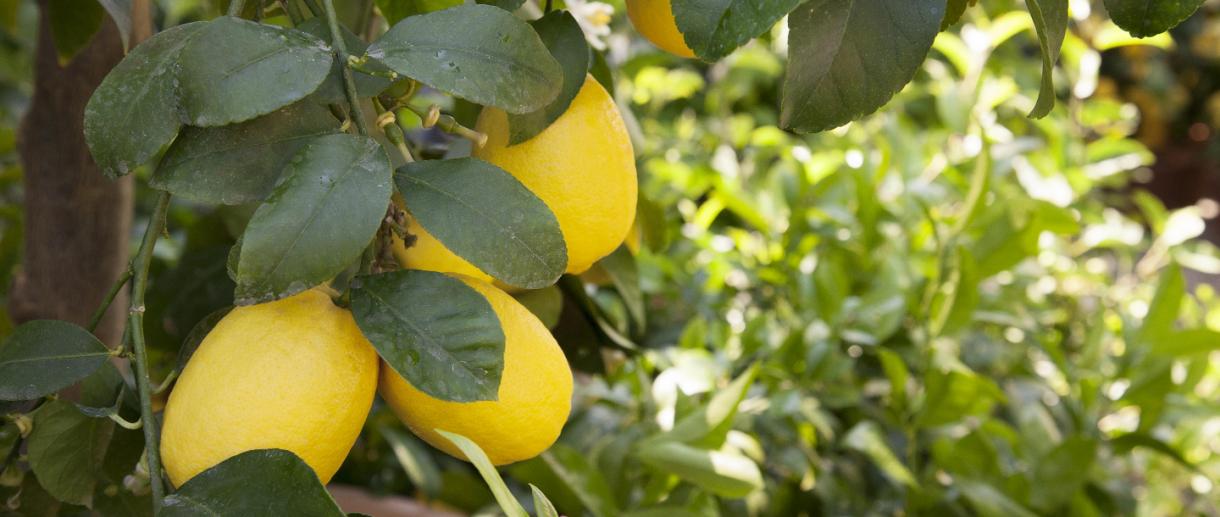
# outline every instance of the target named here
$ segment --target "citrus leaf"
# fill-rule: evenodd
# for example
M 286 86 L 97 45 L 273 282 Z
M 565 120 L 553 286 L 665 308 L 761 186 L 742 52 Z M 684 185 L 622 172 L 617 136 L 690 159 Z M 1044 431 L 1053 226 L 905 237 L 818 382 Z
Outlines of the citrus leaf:
M 381 426 L 377 429 L 385 439 L 394 455 L 412 483 L 430 497 L 436 497 L 442 491 L 442 476 L 427 447 L 415 436 L 389 427 Z
M 784 84 L 780 126 L 800 132 L 816 132 L 838 127 L 880 108 L 914 77 L 930 49 L 944 15 L 946 4 L 945 0 L 809 0 L 789 15 L 789 67 Z
M 410 16 L 453 7 L 462 4 L 464 0 L 374 0 L 378 10 L 389 25 L 393 25 Z
M 179 133 L 180 121 L 174 85 L 176 79 L 178 57 L 183 48 L 207 23 L 197 22 L 174 27 L 161 32 L 134 48 L 106 77 L 94 92 L 85 109 L 84 120 L 84 134 L 94 160 L 105 174 L 113 178 L 125 175 L 154 158 Z
M 533 313 L 549 329 L 553 329 L 558 324 L 563 308 L 563 295 L 559 287 L 554 285 L 541 289 L 513 293 L 514 298 Z
M 176 492 L 166 497 L 160 515 L 164 517 L 210 515 L 283 515 L 340 516 L 344 515 L 310 466 L 291 452 L 278 449 L 264 449 L 245 452 L 230 458 L 190 479 Z
M 1105 5 L 1112 21 L 1132 35 L 1138 37 L 1150 37 L 1169 30 L 1189 18 L 1206 0 L 1105 0 Z
M 302 99 L 315 91 L 331 71 L 333 56 L 326 43 L 306 33 L 225 16 L 212 21 L 184 47 L 180 56 L 181 70 L 178 76 L 178 90 L 185 120 L 191 125 L 205 127 L 231 124 L 269 113 Z
M 476 103 L 498 107 L 510 113 L 528 113 L 545 107 L 558 96 L 562 80 L 561 68 L 528 24 L 499 8 L 483 5 L 463 5 L 457 7 L 407 18 L 396 25 L 368 48 L 367 55 L 403 75 Z
M 758 371 L 757 365 L 752 365 L 723 389 L 717 390 L 715 394 L 707 403 L 678 420 L 670 431 L 656 435 L 642 441 L 641 446 L 650 445 L 668 441 L 674 441 L 717 448 L 722 445 L 737 413 L 740 404 L 753 383 Z
M 530 483 L 530 487 L 534 503 L 535 511 L 539 517 L 560 517 L 555 507 L 542 491 L 537 487 Z
M 883 472 L 893 481 L 911 487 L 917 487 L 917 482 L 909 470 L 898 458 L 889 446 L 876 423 L 872 421 L 863 421 L 852 428 L 844 438 L 845 446 L 861 453 L 867 457 Z
M 439 429 L 436 429 L 437 433 L 447 439 L 460 449 L 463 453 L 474 465 L 487 484 L 501 508 L 509 517 L 528 517 L 528 513 L 522 508 L 506 485 L 485 453 L 472 441 L 464 436 Z
M 95 337 L 83 328 L 67 322 L 55 320 L 36 320 L 18 326 L 0 349 L 0 400 L 30 400 L 53 393 L 84 379 L 104 364 L 110 355 L 110 351 Z
M 50 0 L 45 3 L 48 26 L 61 64 L 66 64 L 85 47 L 101 27 L 104 17 L 102 6 L 95 2 L 81 2 L 74 0 Z
M 115 424 L 111 420 L 92 418 L 80 413 L 72 404 L 57 400 L 47 402 L 34 415 L 33 429 L 29 436 L 29 463 L 40 483 L 50 494 L 62 501 L 91 507 L 95 487 L 98 480 L 98 469 L 104 459 Z
M 767 31 L 777 22 L 800 4 L 802 0 L 673 0 L 671 4 L 675 21 L 687 45 L 699 58 L 709 61 L 716 61 L 726 56 L 755 37 Z
M 646 314 L 644 302 L 644 296 L 639 283 L 639 271 L 634 256 L 625 245 L 617 248 L 614 252 L 595 263 L 594 268 L 604 272 L 620 295 L 631 317 L 635 322 L 638 328 L 643 329 L 646 323 Z
M 744 456 L 718 451 L 702 449 L 672 441 L 639 447 L 636 454 L 642 462 L 664 472 L 671 473 L 716 495 L 729 498 L 741 498 L 762 487 L 763 482 L 761 473 L 756 463 Z
M 285 170 L 281 182 L 265 203 L 256 210 L 243 235 L 237 267 L 236 304 L 243 305 L 265 302 L 293 295 L 320 284 L 341 272 L 358 258 L 376 233 L 391 197 L 391 171 L 388 159 L 379 144 L 369 137 L 346 134 L 335 134 L 317 138 L 304 145 Z
M 618 515 L 620 512 L 616 505 L 610 488 L 602 474 L 580 451 L 561 443 L 557 443 L 541 455 L 542 460 L 561 482 L 574 493 L 590 514 L 598 517 Z
M 500 321 L 486 298 L 459 279 L 435 272 L 408 270 L 363 277 L 351 292 L 351 309 L 360 328 L 387 364 L 419 390 L 439 399 L 460 402 L 497 400 L 500 381 L 504 365 L 505 336 Z
M 450 250 L 484 272 L 509 285 L 534 290 L 554 284 L 567 267 L 567 249 L 558 221 L 547 205 L 511 175 L 493 164 L 476 158 L 418 161 L 399 168 L 394 179 L 414 220 Z
M 207 203 L 238 204 L 262 200 L 271 192 L 289 159 L 314 137 L 337 132 L 340 123 L 322 106 L 306 102 L 299 102 L 266 115 L 242 123 L 210 128 L 186 127 L 164 155 L 149 183 L 154 187 L 187 199 Z
M 346 102 L 345 86 L 343 82 L 342 67 L 337 60 L 333 62 L 331 71 L 322 84 L 314 93 L 312 97 L 324 104 Z M 356 72 L 353 74 L 358 97 L 374 97 L 390 86 L 392 81 L 388 78 Z M 295 30 L 304 31 L 328 43 L 332 41 L 328 25 L 323 18 L 312 18 L 298 25 Z M 347 50 L 350 55 L 362 55 L 369 45 L 341 24 L 340 29 Z M 371 62 L 364 66 L 371 70 L 388 71 L 389 69 L 379 63 Z
M 1081 436 L 1070 436 L 1056 446 L 1037 462 L 1031 482 L 1040 487 L 1037 497 L 1031 499 L 1031 503 L 1046 514 L 1052 514 L 1066 506 L 1079 492 L 1089 479 L 1091 468 L 1097 457 L 1097 444 L 1093 439 Z
M 1041 84 L 1038 100 L 1030 115 L 1034 118 L 1044 117 L 1053 109 L 1055 102 L 1053 75 L 1054 66 L 1059 56 L 1067 30 L 1068 16 L 1068 0 L 1027 0 L 1027 6 L 1037 32 L 1041 49 L 1043 66 Z
M 118 30 L 124 46 L 124 50 L 129 50 L 129 46 L 130 34 L 132 30 L 131 9 L 131 0 L 98 0 L 99 4 L 104 8 L 111 19 L 115 24 Z
M 552 55 L 560 65 L 562 72 L 562 87 L 557 97 L 545 107 L 539 110 L 524 114 L 512 114 L 508 115 L 509 125 L 509 144 L 514 145 L 530 139 L 545 130 L 566 111 L 585 83 L 590 64 L 591 53 L 585 35 L 574 17 L 567 11 L 554 11 L 531 23 L 531 24 Z

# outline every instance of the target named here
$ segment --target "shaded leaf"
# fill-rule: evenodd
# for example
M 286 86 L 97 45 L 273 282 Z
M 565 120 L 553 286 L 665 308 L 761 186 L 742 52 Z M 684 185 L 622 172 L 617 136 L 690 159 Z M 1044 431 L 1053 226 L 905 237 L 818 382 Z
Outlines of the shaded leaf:
M 343 82 L 342 67 L 336 59 L 329 74 L 312 96 L 320 103 L 340 103 L 346 101 L 345 87 Z M 373 97 L 385 90 L 392 82 L 389 78 L 352 71 L 358 96 L 363 97 Z M 296 30 L 304 31 L 328 43 L 332 41 L 327 23 L 321 18 L 311 18 L 296 27 Z M 364 53 L 368 44 L 341 24 L 340 29 L 348 54 L 358 56 Z M 370 62 L 364 67 L 377 71 L 388 71 L 389 69 L 380 63 Z
M 104 16 L 103 8 L 99 3 L 90 1 L 84 2 L 77 0 L 48 0 L 45 4 L 45 14 L 48 19 L 48 26 L 61 64 L 66 64 L 80 51 L 85 47 L 101 27 Z
M 543 43 L 559 64 L 562 72 L 562 86 L 557 97 L 545 107 L 539 110 L 524 114 L 509 114 L 509 145 L 514 145 L 528 140 L 545 130 L 566 111 L 585 83 L 590 64 L 591 53 L 585 35 L 574 17 L 567 11 L 554 11 L 531 23 Z
M 95 337 L 84 329 L 67 322 L 55 320 L 36 320 L 18 326 L 0 349 L 0 400 L 30 400 L 53 393 L 84 379 L 104 364 L 110 356 L 110 351 Z
M 1032 504 L 1046 513 L 1052 513 L 1068 504 L 1089 478 L 1091 469 L 1096 457 L 1096 443 L 1092 439 L 1081 436 L 1073 436 L 1066 439 L 1054 448 L 1039 461 L 1034 469 L 1033 484 L 1039 487 L 1038 496 L 1032 499 Z
M 1060 53 L 1067 30 L 1068 16 L 1068 0 L 1027 0 L 1027 5 L 1037 32 L 1042 53 L 1043 68 L 1040 92 L 1037 102 L 1030 116 L 1039 119 L 1049 114 L 1055 103 L 1055 95 L 1053 77 L 1054 66 Z
M 574 493 L 591 515 L 598 517 L 608 517 L 617 515 L 619 511 L 615 503 L 609 486 L 599 470 L 579 451 L 561 443 L 556 443 L 540 457 L 562 483 Z
M 520 505 L 504 483 L 495 468 L 486 455 L 474 442 L 464 436 L 439 429 L 435 429 L 438 433 L 458 447 L 461 451 L 474 465 L 494 495 L 497 502 L 505 513 L 510 517 L 528 517 L 528 515 Z
M 876 423 L 872 421 L 863 421 L 852 428 L 846 435 L 843 440 L 844 445 L 865 455 L 883 472 L 893 481 L 911 487 L 917 486 L 917 482 L 909 470 L 898 458 L 891 449 Z
M 525 291 L 513 294 L 514 298 L 528 309 L 549 329 L 553 329 L 558 324 L 563 308 L 563 298 L 562 291 L 556 286 L 550 286 L 542 289 Z
M 340 516 L 344 515 L 311 468 L 293 453 L 277 449 L 251 450 L 230 458 L 190 479 L 174 493 L 165 498 L 162 510 L 158 515 L 166 517 L 208 515 L 285 515 Z
M 98 480 L 98 469 L 104 458 L 115 425 L 111 420 L 94 418 L 82 414 L 70 403 L 54 400 L 48 402 L 34 414 L 33 429 L 29 436 L 29 463 L 40 483 L 47 491 L 61 501 L 91 507 L 95 486 Z
M 671 5 L 675 21 L 689 48 L 700 58 L 709 61 L 715 61 L 724 57 L 753 38 L 765 32 L 802 2 L 802 0 L 672 0 Z
M 377 429 L 387 441 L 391 450 L 413 484 L 424 493 L 432 497 L 439 495 L 442 487 L 442 481 L 440 472 L 427 447 L 414 436 L 388 427 L 382 426 Z
M 1119 26 L 1135 37 L 1147 37 L 1156 35 L 1169 30 L 1189 18 L 1206 0 L 1105 0 L 1105 5 L 1111 19 Z
M 351 309 L 359 327 L 388 365 L 419 390 L 439 399 L 461 402 L 497 400 L 504 359 L 505 336 L 500 321 L 486 298 L 459 279 L 435 272 L 408 270 L 363 277 L 351 292 Z
M 676 442 L 663 442 L 638 448 L 636 454 L 642 462 L 661 471 L 675 475 L 712 493 L 726 498 L 741 498 L 763 487 L 763 479 L 757 464 L 745 456 L 718 451 L 702 449 Z

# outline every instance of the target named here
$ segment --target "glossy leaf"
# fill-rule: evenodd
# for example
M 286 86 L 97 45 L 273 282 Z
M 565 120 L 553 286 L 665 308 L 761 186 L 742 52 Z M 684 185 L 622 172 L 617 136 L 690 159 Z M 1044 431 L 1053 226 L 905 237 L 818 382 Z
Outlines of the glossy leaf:
M 1105 5 L 1112 21 L 1135 37 L 1150 37 L 1169 30 L 1189 18 L 1206 0 L 1105 0 Z
M 687 45 L 700 58 L 709 61 L 719 60 L 754 38 L 765 32 L 797 6 L 803 0 L 673 0 L 671 4 L 674 17 Z
M 321 103 L 339 103 L 346 102 L 341 65 L 335 60 L 330 73 L 312 97 Z M 354 71 L 353 75 L 358 95 L 362 97 L 373 97 L 389 87 L 392 81 L 388 78 Z M 295 28 L 304 31 L 328 43 L 332 41 L 327 23 L 321 18 L 311 18 Z M 361 56 L 369 45 L 341 24 L 340 28 L 347 52 L 351 55 Z M 389 69 L 380 63 L 370 62 L 364 66 L 375 71 L 388 71 Z
M 182 48 L 207 24 L 191 23 L 166 29 L 134 48 L 106 77 L 94 92 L 85 109 L 84 134 L 94 160 L 105 174 L 113 178 L 125 175 L 154 158 L 162 149 L 173 141 L 181 125 L 174 85 L 177 75 L 177 62 Z
M 110 351 L 95 337 L 83 328 L 63 321 L 53 320 L 36 320 L 18 326 L 0 349 L 0 400 L 32 400 L 55 392 L 84 379 L 103 365 L 110 356 Z
M 461 451 L 474 465 L 494 495 L 497 502 L 508 517 L 528 517 L 528 515 L 520 505 L 504 483 L 496 469 L 484 452 L 472 441 L 461 435 L 443 430 L 437 429 L 438 433 L 458 447 Z
M 476 158 L 411 162 L 397 171 L 395 180 L 413 219 L 449 249 L 489 275 L 509 285 L 529 289 L 542 288 L 555 283 L 567 266 L 567 250 L 557 219 L 546 204 L 511 175 L 494 165 Z
M 509 144 L 513 145 L 529 140 L 547 128 L 566 111 L 585 83 L 590 65 L 591 54 L 585 35 L 574 17 L 567 11 L 554 11 L 531 23 L 531 24 L 551 54 L 560 65 L 562 72 L 562 87 L 557 97 L 545 107 L 539 110 L 524 114 L 509 114 Z
M 1038 99 L 1030 117 L 1039 118 L 1046 116 L 1055 105 L 1055 95 L 1053 77 L 1054 66 L 1060 53 L 1067 30 L 1068 16 L 1068 0 L 1028 0 L 1027 4 L 1037 32 L 1042 53 L 1043 67 L 1041 85 Z
M 174 493 L 165 498 L 164 506 L 158 515 L 165 517 L 206 515 L 278 515 L 345 516 L 311 468 L 292 452 L 276 449 L 262 449 L 245 452 L 230 458 L 190 479 Z
M 211 128 L 186 127 L 165 154 L 150 181 L 152 186 L 184 198 L 205 203 L 238 204 L 263 200 L 273 190 L 286 164 L 306 143 L 319 136 L 334 133 L 339 129 L 339 123 L 324 106 L 305 102 L 300 102 L 246 122 Z
M 763 479 L 757 464 L 748 458 L 740 455 L 711 450 L 697 448 L 677 442 L 664 442 L 639 448 L 636 454 L 642 462 L 662 472 L 673 474 L 714 494 L 728 498 L 741 498 L 762 487 Z
M 439 399 L 461 402 L 496 400 L 504 364 L 505 337 L 499 319 L 486 298 L 457 278 L 435 272 L 408 270 L 363 277 L 352 291 L 351 309 L 360 328 L 387 364 L 419 390 Z
M 858 0 L 847 2 L 836 0 L 808 0 L 789 15 L 789 67 L 784 84 L 780 126 L 800 132 L 816 132 L 834 128 L 873 112 L 882 106 L 912 79 L 924 60 L 939 29 L 946 7 L 945 0 Z
M 545 107 L 557 97 L 562 83 L 562 70 L 529 24 L 501 9 L 483 5 L 464 5 L 444 10 L 407 18 L 393 27 L 368 49 L 368 55 L 401 74 L 479 104 L 498 107 L 510 113 L 528 113 Z
M 48 402 L 34 414 L 33 430 L 29 436 L 29 463 L 40 483 L 47 491 L 61 501 L 86 506 L 91 506 L 98 477 L 98 469 L 105 456 L 115 424 L 108 419 L 92 418 L 81 413 L 70 403 L 56 400 Z
M 336 134 L 316 138 L 302 148 L 284 171 L 284 177 L 266 202 L 256 210 L 244 233 L 237 268 L 236 304 L 242 305 L 265 302 L 293 295 L 320 284 L 341 272 L 358 259 L 377 231 L 391 196 L 390 164 L 380 145 L 371 138 L 346 134 Z
M 226 16 L 212 21 L 186 45 L 181 54 L 178 90 L 185 120 L 191 125 L 205 127 L 226 125 L 247 120 L 269 113 L 300 100 L 314 92 L 331 71 L 334 56 L 326 43 L 304 32 L 289 30 Z

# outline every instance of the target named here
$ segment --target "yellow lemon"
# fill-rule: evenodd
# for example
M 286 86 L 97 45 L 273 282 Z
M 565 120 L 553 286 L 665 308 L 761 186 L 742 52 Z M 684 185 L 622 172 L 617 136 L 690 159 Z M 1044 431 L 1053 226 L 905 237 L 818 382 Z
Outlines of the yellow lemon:
M 165 408 L 161 446 L 162 460 L 172 482 L 178 487 L 197 474 L 237 454 L 254 449 L 277 448 L 292 451 L 310 465 L 324 484 L 334 475 L 354 443 L 367 416 L 375 394 L 378 371 L 378 357 L 348 311 L 335 306 L 322 290 L 310 290 L 292 297 L 264 304 L 235 308 L 221 320 L 199 345 L 173 389 Z
M 409 249 L 402 240 L 395 236 L 392 243 L 392 250 L 398 262 L 405 268 L 439 272 L 460 274 L 488 282 L 492 282 L 493 278 L 451 251 L 442 243 L 418 224 L 411 224 L 407 230 L 416 239 Z
M 530 140 L 509 147 L 508 116 L 500 109 L 486 108 L 478 120 L 477 129 L 488 136 L 488 143 L 473 154 L 506 170 L 548 205 L 558 220 L 568 251 L 568 273 L 579 274 L 610 253 L 624 241 L 634 220 L 637 200 L 637 175 L 633 148 L 622 117 L 608 92 L 589 75 L 567 111 L 545 130 Z
M 629 18 L 638 32 L 658 47 L 670 53 L 681 57 L 690 58 L 695 57 L 695 53 L 688 47 L 682 34 L 678 28 L 673 14 L 670 0 L 627 0 L 626 4 Z
M 482 448 L 494 464 L 501 465 L 531 458 L 545 451 L 558 437 L 569 415 L 573 385 L 572 374 L 562 351 L 543 323 L 526 308 L 506 293 L 487 283 L 463 278 L 466 283 L 485 297 L 500 320 L 505 337 L 504 365 L 497 400 L 464 403 L 440 400 L 418 390 L 385 363 L 382 368 L 379 392 L 399 418 L 421 439 L 457 458 L 466 458 L 459 450 L 434 430 L 439 429 L 464 435 Z

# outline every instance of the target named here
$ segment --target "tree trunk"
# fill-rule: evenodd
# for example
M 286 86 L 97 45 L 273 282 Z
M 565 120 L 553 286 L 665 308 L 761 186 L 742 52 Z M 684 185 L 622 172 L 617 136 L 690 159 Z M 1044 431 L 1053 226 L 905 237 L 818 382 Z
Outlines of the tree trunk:
M 61 66 L 50 34 L 45 0 L 39 2 L 41 16 L 35 60 L 34 95 L 19 132 L 19 150 L 24 170 L 24 258 L 10 298 L 10 312 L 16 323 L 37 319 L 57 319 L 85 325 L 127 263 L 132 204 L 132 178 L 112 181 L 102 175 L 88 151 L 83 134 L 83 112 L 90 95 L 109 71 L 122 59 L 122 45 L 116 28 L 108 17 L 87 47 L 65 66 Z M 121 294 L 99 326 L 95 334 L 108 345 L 116 345 L 122 333 L 127 297 Z

